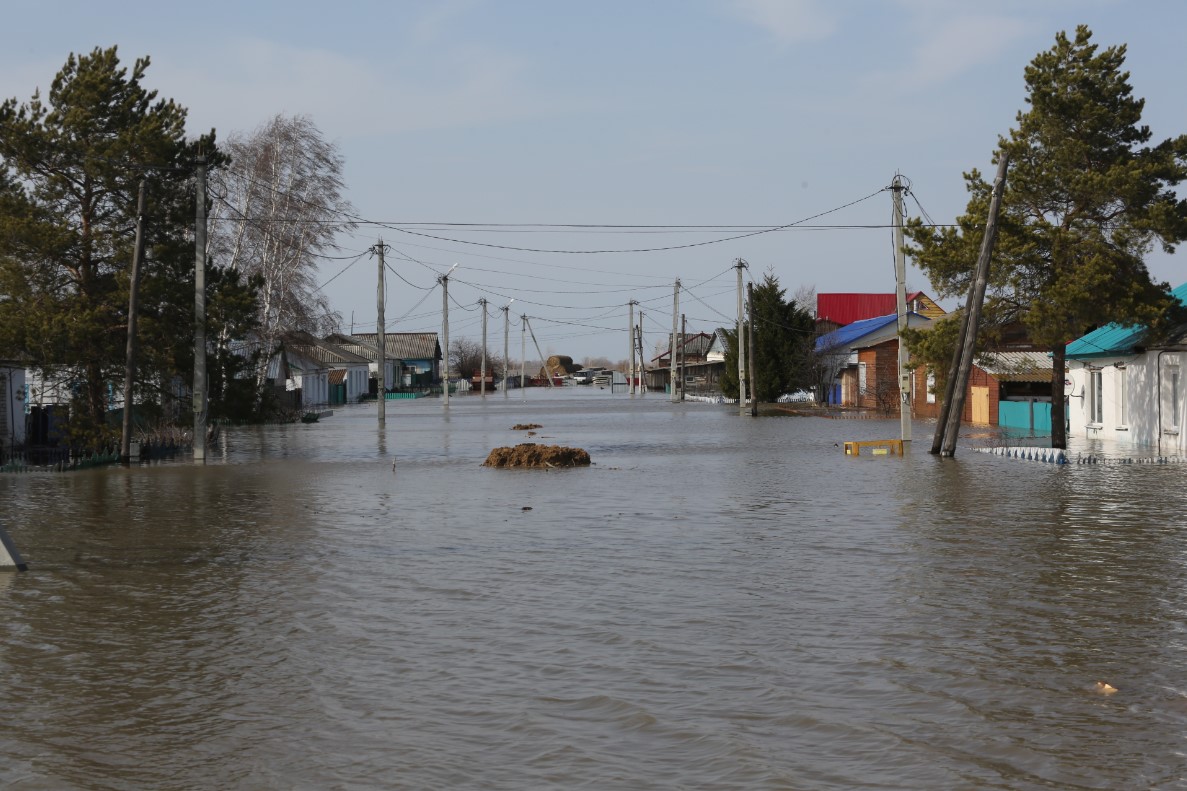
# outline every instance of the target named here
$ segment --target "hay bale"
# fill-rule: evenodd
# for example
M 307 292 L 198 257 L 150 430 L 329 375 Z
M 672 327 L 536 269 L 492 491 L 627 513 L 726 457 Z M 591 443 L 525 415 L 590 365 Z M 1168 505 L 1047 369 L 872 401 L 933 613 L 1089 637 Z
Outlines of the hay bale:
M 540 376 L 544 378 L 551 377 L 561 377 L 568 376 L 582 369 L 582 366 L 574 363 L 572 357 L 565 355 L 552 355 L 545 362 L 544 366 L 541 370 Z
M 589 455 L 584 449 L 559 446 L 551 446 L 532 443 L 524 443 L 511 447 L 493 448 L 483 466 L 529 468 L 550 468 L 588 466 L 592 463 Z

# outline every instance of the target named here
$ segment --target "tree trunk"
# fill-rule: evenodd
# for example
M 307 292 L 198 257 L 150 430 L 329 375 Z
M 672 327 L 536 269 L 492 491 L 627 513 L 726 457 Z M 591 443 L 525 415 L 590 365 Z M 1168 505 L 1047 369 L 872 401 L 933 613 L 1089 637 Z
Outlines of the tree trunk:
M 1051 447 L 1057 449 L 1067 449 L 1065 380 L 1065 355 L 1066 347 L 1062 344 L 1056 344 L 1052 351 L 1051 416 L 1051 428 L 1052 432 Z

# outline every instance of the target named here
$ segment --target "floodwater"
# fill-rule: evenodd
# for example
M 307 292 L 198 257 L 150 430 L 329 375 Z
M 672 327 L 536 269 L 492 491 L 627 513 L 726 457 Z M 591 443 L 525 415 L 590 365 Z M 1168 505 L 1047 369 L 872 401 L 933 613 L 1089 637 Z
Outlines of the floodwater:
M 343 410 L 318 424 L 229 429 L 203 468 L 185 461 L 71 473 L 0 476 L 0 517 L 31 570 L 0 574 L 0 676 L 3 692 L 0 788 L 23 789 L 1152 789 L 1187 787 L 1187 465 L 1055 466 L 974 453 L 965 439 L 953 461 L 928 455 L 932 425 L 917 423 L 915 449 L 905 457 L 844 456 L 839 442 L 896 437 L 899 422 L 739 416 L 729 407 L 572 389 L 452 399 L 447 416 L 439 400 L 388 402 L 386 432 L 378 431 L 374 405 Z M 520 422 L 543 424 L 535 441 L 584 447 L 596 465 L 577 470 L 517 471 L 481 467 L 489 449 L 525 440 Z M 1099 679 L 1119 690 L 1107 696 L 1093 689 Z

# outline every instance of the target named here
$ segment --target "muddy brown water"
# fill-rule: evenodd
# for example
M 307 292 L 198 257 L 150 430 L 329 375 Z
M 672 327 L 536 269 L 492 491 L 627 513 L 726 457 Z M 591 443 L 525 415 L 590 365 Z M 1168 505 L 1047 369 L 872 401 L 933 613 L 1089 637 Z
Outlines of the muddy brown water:
M 899 422 L 737 417 L 731 408 L 580 389 L 514 399 L 458 397 L 445 413 L 439 401 L 392 402 L 380 434 L 373 406 L 343 410 L 317 424 L 228 430 L 204 468 L 180 461 L 73 473 L 0 476 L 0 518 L 31 567 L 25 574 L 0 573 L 0 675 L 3 693 L 0 787 L 19 789 L 1044 789 L 1184 788 L 1187 776 L 1187 465 L 1051 466 L 959 450 L 955 461 L 929 456 L 931 424 L 916 424 L 916 447 L 905 457 L 844 457 L 839 443 L 896 436 Z M 593 467 L 542 472 L 483 468 L 489 450 L 524 440 L 512 425 L 540 422 L 536 441 L 586 448 Z M 1119 688 L 1106 697 L 1092 690 L 1097 679 Z

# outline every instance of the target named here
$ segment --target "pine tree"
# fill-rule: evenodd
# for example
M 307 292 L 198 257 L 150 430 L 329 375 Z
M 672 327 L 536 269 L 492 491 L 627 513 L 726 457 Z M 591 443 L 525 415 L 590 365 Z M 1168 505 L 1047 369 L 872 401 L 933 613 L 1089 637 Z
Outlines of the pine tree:
M 24 105 L 11 98 L 0 105 L 0 279 L 9 298 L 0 298 L 0 343 L 44 370 L 70 368 L 80 376 L 70 422 L 77 441 L 93 446 L 103 441 L 112 385 L 123 378 L 129 276 L 136 219 L 136 193 L 142 177 L 148 184 L 146 251 L 141 284 L 141 384 L 156 401 L 170 378 L 192 368 L 193 280 L 193 162 L 200 151 L 215 167 L 222 163 L 212 133 L 193 141 L 185 139 L 186 110 L 170 100 L 160 100 L 142 84 L 150 59 L 139 58 L 130 70 L 121 67 L 115 47 L 70 56 L 43 100 L 39 91 Z
M 1187 236 L 1187 201 L 1178 200 L 1173 189 L 1187 177 L 1187 134 L 1150 146 L 1151 130 L 1140 124 L 1144 101 L 1133 96 L 1128 73 L 1122 70 L 1126 52 L 1124 45 L 1098 50 L 1086 26 L 1079 26 L 1073 39 L 1060 32 L 1052 49 L 1039 54 L 1025 70 L 1028 109 L 1017 114 L 1017 125 L 998 145 L 1010 154 L 1011 169 L 1002 205 L 986 320 L 1002 322 L 1017 319 L 1025 323 L 1034 342 L 1052 349 L 1053 362 L 1052 401 L 1052 447 L 1066 448 L 1064 393 L 1064 345 L 1092 328 L 1112 322 L 1152 324 L 1164 317 L 1172 303 L 1169 284 L 1153 281 L 1144 259 L 1157 243 L 1168 253 Z M 935 230 L 914 221 L 908 229 L 915 259 L 941 295 L 963 295 L 972 275 L 986 215 L 990 187 L 975 170 L 965 176 L 971 199 L 956 228 Z

